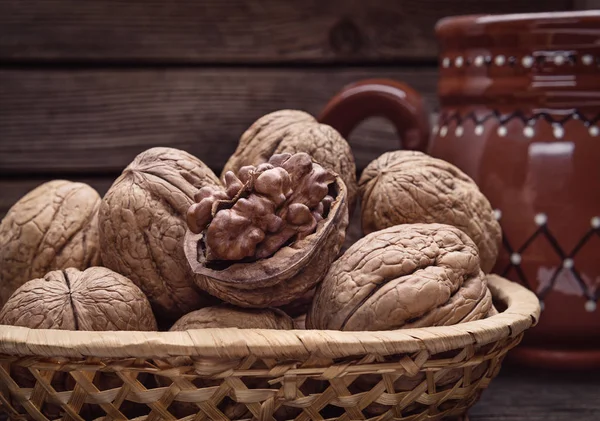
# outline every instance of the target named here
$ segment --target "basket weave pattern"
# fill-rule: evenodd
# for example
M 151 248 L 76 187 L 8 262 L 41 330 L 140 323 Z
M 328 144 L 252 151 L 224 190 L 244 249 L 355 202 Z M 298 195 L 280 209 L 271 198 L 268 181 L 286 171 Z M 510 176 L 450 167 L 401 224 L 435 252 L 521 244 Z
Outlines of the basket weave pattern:
M 435 420 L 463 415 L 498 373 L 505 354 L 520 342 L 524 331 L 536 323 L 539 315 L 539 304 L 534 294 L 518 285 L 497 277 L 489 283 L 494 299 L 506 310 L 487 319 L 453 326 L 378 332 L 290 331 L 211 329 L 182 332 L 77 332 L 38 330 L 3 326 L 0 332 L 0 409 L 12 418 L 82 420 L 101 418 L 107 420 L 212 420 L 249 419 L 266 420 L 293 419 L 300 421 L 332 419 L 348 420 Z M 190 363 L 174 367 L 169 362 L 173 356 L 190 356 Z M 177 418 L 177 406 L 182 404 L 196 413 Z M 110 376 L 110 382 L 101 381 L 103 376 Z

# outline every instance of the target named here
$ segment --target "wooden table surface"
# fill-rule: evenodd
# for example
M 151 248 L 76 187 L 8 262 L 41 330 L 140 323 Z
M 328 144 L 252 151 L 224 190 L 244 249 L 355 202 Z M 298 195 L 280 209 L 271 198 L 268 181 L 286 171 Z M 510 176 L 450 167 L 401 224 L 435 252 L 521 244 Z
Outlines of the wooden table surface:
M 483 394 L 480 400 L 470 411 L 470 421 L 534 421 L 538 420 L 549 421 L 575 420 L 580 421 L 600 421 L 600 370 L 572 372 L 560 371 L 551 371 L 519 367 L 505 363 L 498 377 L 491 382 L 490 386 Z

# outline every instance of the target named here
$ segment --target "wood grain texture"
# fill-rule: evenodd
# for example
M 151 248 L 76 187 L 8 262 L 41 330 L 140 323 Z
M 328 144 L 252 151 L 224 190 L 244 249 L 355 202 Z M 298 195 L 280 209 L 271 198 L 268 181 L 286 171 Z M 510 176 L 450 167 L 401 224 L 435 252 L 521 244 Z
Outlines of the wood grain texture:
M 220 169 L 235 149 L 240 135 L 259 117 L 276 109 L 297 108 L 317 115 L 331 97 L 346 84 L 366 77 L 388 77 L 403 80 L 424 94 L 430 109 L 435 109 L 436 71 L 428 68 L 344 69 L 305 69 L 276 70 L 197 69 L 91 70 L 0 70 L 0 174 L 9 175 L 45 173 L 58 174 L 81 174 L 118 173 L 140 152 L 154 146 L 167 146 L 185 150 L 204 160 L 213 169 Z M 399 142 L 391 125 L 381 124 L 381 120 L 356 131 L 350 139 L 359 169 L 385 151 L 399 148 Z
M 497 378 L 492 381 L 488 390 L 484 391 L 480 401 L 472 409 L 469 415 L 470 421 L 595 421 L 600 420 L 600 371 L 596 370 L 574 372 L 539 370 L 514 366 L 505 363 Z
M 438 54 L 433 25 L 442 17 L 453 15 L 487 13 L 510 13 L 572 9 L 572 0 L 517 1 L 493 0 L 406 0 L 400 1 L 378 0 L 285 0 L 171 0 L 3 0 L 0 4 L 0 59 L 4 61 L 34 60 L 119 61 L 145 61 L 158 62 L 171 61 L 203 63 L 230 63 L 298 61 L 307 62 L 359 62 L 407 59 L 435 59 Z

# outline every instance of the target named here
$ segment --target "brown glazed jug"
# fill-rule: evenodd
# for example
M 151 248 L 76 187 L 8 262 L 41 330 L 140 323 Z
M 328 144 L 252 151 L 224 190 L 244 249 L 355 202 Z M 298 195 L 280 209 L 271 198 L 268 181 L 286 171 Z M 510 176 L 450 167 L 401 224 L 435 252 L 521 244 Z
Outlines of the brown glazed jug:
M 331 100 L 322 113 L 320 120 L 333 126 L 346 136 L 363 120 L 372 116 L 385 116 L 396 126 L 404 148 L 420 150 L 452 163 L 471 176 L 490 201 L 503 230 L 503 249 L 493 272 L 525 285 L 538 295 L 543 309 L 539 323 L 508 356 L 522 363 L 551 368 L 600 368 L 600 310 L 597 305 L 600 292 L 600 11 L 509 15 L 461 16 L 442 19 L 435 28 L 440 47 L 438 92 L 440 107 L 437 123 L 430 132 L 421 96 L 403 82 L 388 80 L 363 80 L 346 87 Z

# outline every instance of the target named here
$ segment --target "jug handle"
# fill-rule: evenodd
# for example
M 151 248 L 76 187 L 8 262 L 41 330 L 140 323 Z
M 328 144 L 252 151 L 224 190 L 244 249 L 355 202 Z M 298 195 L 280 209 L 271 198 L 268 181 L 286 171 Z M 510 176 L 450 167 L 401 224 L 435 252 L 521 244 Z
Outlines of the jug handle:
M 319 122 L 332 126 L 346 139 L 357 125 L 367 118 L 377 116 L 386 118 L 394 125 L 402 141 L 403 149 L 417 150 L 427 152 L 429 139 L 429 121 L 422 96 L 416 91 L 405 83 L 389 79 L 364 79 L 343 87 L 327 104 L 318 118 Z

